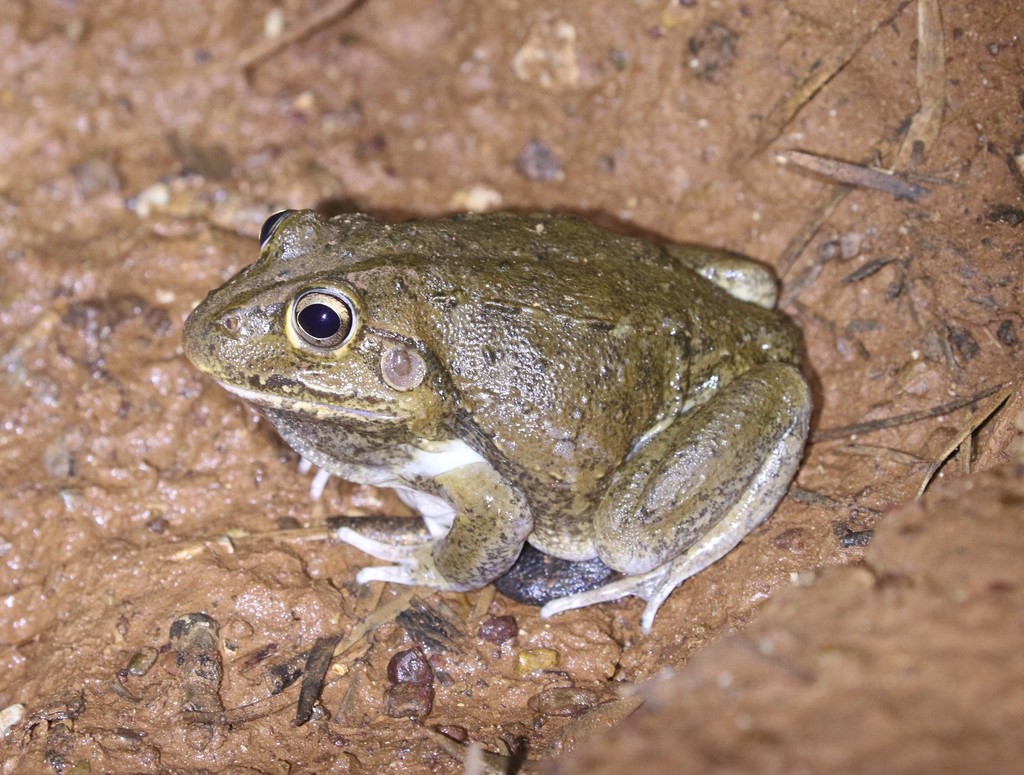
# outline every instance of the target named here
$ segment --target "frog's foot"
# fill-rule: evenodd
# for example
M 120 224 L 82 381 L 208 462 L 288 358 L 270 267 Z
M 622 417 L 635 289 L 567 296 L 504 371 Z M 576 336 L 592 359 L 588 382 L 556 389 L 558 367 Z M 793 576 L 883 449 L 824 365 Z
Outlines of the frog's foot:
M 479 589 L 505 573 L 514 563 L 534 523 L 524 496 L 509 484 L 487 463 L 480 461 L 438 474 L 433 480 L 451 507 L 447 510 L 454 515 L 448 532 L 425 539 L 412 537 L 407 529 L 396 531 L 377 519 L 376 526 L 385 528 L 379 537 L 370 537 L 361 526 L 354 530 L 348 523 L 341 526 L 334 532 L 337 539 L 395 565 L 364 568 L 355 576 L 359 582 L 381 581 L 456 591 Z
M 367 583 L 373 581 L 387 582 L 411 586 L 424 586 L 445 589 L 451 589 L 450 585 L 433 569 L 422 565 L 414 560 L 407 560 L 403 564 L 384 566 L 373 566 L 361 569 L 356 575 L 356 581 L 360 583 Z
M 376 581 L 444 588 L 452 588 L 436 569 L 433 558 L 433 548 L 437 542 L 432 540 L 408 544 L 398 544 L 374 539 L 347 527 L 339 527 L 334 534 L 339 541 L 346 543 L 375 558 L 396 564 L 384 566 L 373 566 L 364 568 L 357 573 L 356 580 L 361 583 Z
M 422 541 L 398 545 L 368 537 L 348 527 L 340 527 L 335 532 L 335 537 L 340 541 L 351 545 L 371 556 L 395 564 L 382 566 L 372 566 L 361 569 L 356 575 L 356 582 L 363 583 L 378 581 L 413 586 L 422 586 L 451 591 L 467 591 L 482 586 L 478 583 L 460 583 L 450 580 L 438 569 L 435 557 L 440 539 Z
M 648 602 L 641 618 L 642 631 L 649 635 L 658 610 L 672 592 L 687 579 L 705 569 L 732 550 L 749 533 L 749 528 L 743 520 L 725 519 L 686 552 L 674 560 L 645 573 L 626 577 L 592 590 L 556 599 L 545 605 L 541 610 L 542 619 L 562 612 L 595 604 L 616 600 L 629 595 L 639 597 Z M 746 508 L 756 508 L 758 504 L 740 502 L 735 506 L 730 516 L 735 517 Z
M 632 595 L 649 601 L 642 618 L 642 626 L 645 634 L 649 633 L 658 609 L 676 585 L 664 589 L 668 568 L 663 566 L 641 575 L 629 576 L 591 590 L 555 599 L 544 605 L 540 612 L 541 618 L 548 618 L 562 612 L 616 600 Z

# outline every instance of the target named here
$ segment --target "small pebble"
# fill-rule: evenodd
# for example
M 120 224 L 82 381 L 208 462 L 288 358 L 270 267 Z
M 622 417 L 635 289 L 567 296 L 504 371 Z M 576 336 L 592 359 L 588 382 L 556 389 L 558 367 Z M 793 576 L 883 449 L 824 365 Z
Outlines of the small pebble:
M 387 670 L 388 678 L 391 684 L 411 684 L 419 686 L 432 686 L 434 679 L 434 671 L 423 652 L 418 647 L 396 653 L 389 662 Z
M 127 670 L 128 674 L 134 676 L 143 676 L 147 674 L 158 658 L 159 653 L 155 648 L 147 647 L 135 653 L 130 659 L 128 663 Z
M 397 718 L 404 718 L 411 717 L 416 718 L 426 716 L 431 712 L 434 698 L 434 690 L 432 686 L 423 686 L 410 683 L 400 683 L 392 686 L 386 691 L 384 711 L 386 715 Z
M 5 737 L 9 732 L 11 727 L 23 719 L 25 714 L 25 708 L 24 704 L 18 703 L 9 706 L 0 711 L 0 738 Z
M 515 165 L 518 172 L 529 180 L 538 181 L 549 181 L 560 180 L 564 178 L 561 162 L 546 144 L 538 140 L 533 140 L 526 145 L 520 153 L 516 160 Z
M 541 670 L 546 670 L 557 666 L 559 659 L 558 651 L 548 648 L 537 648 L 523 651 L 517 655 L 515 670 L 516 676 L 523 677 Z
M 496 644 L 501 644 L 515 637 L 518 633 L 518 625 L 515 617 L 507 615 L 492 618 L 482 623 L 478 631 L 478 635 L 485 641 Z

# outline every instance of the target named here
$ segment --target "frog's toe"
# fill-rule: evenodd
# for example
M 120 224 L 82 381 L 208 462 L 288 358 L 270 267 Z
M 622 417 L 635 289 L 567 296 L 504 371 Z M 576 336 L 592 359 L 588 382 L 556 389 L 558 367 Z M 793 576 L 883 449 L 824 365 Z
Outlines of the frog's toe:
M 655 613 L 674 586 L 664 590 L 665 585 L 666 568 L 662 566 L 647 573 L 626 577 L 591 590 L 555 599 L 544 605 L 540 612 L 541 618 L 548 618 L 562 612 L 620 599 L 627 596 L 637 596 L 650 602 L 645 610 L 643 621 L 644 633 L 649 632 Z M 653 600 L 658 601 L 651 610 Z
M 649 634 L 653 626 L 654 620 L 659 609 L 668 597 L 681 582 L 670 577 L 658 585 L 652 593 L 644 597 L 647 603 L 641 618 L 641 624 L 642 630 L 645 634 Z
M 368 537 L 348 527 L 340 527 L 335 532 L 335 538 L 341 542 L 346 543 L 375 558 L 389 562 L 400 563 L 407 561 L 415 552 L 417 548 L 415 545 L 398 545 Z
M 461 591 L 468 588 L 453 583 L 438 572 L 429 546 L 422 547 L 409 557 L 403 559 L 396 565 L 375 565 L 361 570 L 355 574 L 355 580 L 361 584 L 369 582 L 387 582 L 391 584 L 401 584 L 410 587 L 430 587 L 440 590 L 452 590 Z
M 361 583 L 379 581 L 399 584 L 446 588 L 452 587 L 437 570 L 433 554 L 437 540 L 428 540 L 402 544 L 372 538 L 348 527 L 337 527 L 334 533 L 336 540 L 350 545 L 377 559 L 394 564 L 364 568 L 357 573 L 356 580 Z
M 376 566 L 364 568 L 357 573 L 356 582 L 365 583 L 376 581 L 406 585 L 416 585 L 420 583 L 415 577 L 414 571 L 409 566 L 397 565 L 390 566 Z

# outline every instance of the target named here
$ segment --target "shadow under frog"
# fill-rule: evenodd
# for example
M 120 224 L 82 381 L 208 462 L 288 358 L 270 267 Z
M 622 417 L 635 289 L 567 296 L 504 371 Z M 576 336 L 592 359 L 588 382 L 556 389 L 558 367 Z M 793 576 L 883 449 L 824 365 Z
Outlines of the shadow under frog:
M 574 216 L 485 214 L 387 224 L 357 213 L 326 219 L 309 210 L 277 212 L 263 226 L 260 258 L 206 298 L 187 318 L 184 351 L 195 366 L 263 412 L 293 449 L 326 471 L 354 482 L 392 488 L 423 516 L 428 534 L 371 537 L 348 522 L 337 537 L 390 564 L 362 569 L 356 578 L 457 590 L 477 589 L 507 574 L 527 542 L 543 554 L 599 571 L 573 593 L 545 602 L 543 616 L 632 594 L 648 601 L 641 623 L 648 632 L 660 605 L 677 585 L 727 554 L 774 510 L 797 470 L 808 431 L 812 398 L 798 365 L 799 334 L 774 308 L 777 287 L 769 271 L 736 254 L 690 246 L 658 245 L 605 230 Z M 605 583 L 604 565 L 618 575 Z

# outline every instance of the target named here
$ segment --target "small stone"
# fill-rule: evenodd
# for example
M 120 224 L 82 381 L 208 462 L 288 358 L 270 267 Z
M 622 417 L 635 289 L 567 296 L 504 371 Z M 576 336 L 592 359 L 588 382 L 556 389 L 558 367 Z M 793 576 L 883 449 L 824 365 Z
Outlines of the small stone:
M 21 721 L 25 715 L 25 708 L 24 704 L 18 703 L 9 706 L 0 711 L 0 738 L 5 737 L 8 733 L 13 725 Z
M 156 212 L 162 211 L 168 207 L 171 199 L 170 187 L 165 183 L 161 182 L 152 185 L 141 192 L 128 203 L 129 209 L 133 210 L 139 217 L 146 218 Z
M 825 263 L 840 255 L 841 255 L 841 244 L 840 240 L 830 240 L 820 244 L 818 252 L 818 259 L 820 263 Z
M 948 335 L 949 339 L 959 356 L 964 360 L 971 360 L 979 354 L 981 349 L 971 332 L 966 329 L 951 324 L 948 328 Z
M 695 71 L 698 78 L 714 83 L 727 71 L 731 69 L 737 57 L 739 34 L 721 22 L 712 22 L 704 27 L 688 40 L 689 56 L 687 62 L 688 66 Z
M 499 209 L 504 201 L 501 193 L 494 189 L 484 185 L 478 184 L 458 191 L 453 194 L 450 201 L 453 207 L 461 211 L 482 212 Z
M 990 222 L 1006 224 L 1012 226 L 1017 226 L 1024 222 L 1024 210 L 1008 204 L 999 203 L 990 205 L 986 213 L 986 217 Z
M 864 234 L 860 232 L 848 232 L 840 237 L 839 243 L 840 245 L 840 255 L 843 260 L 850 260 L 860 255 L 862 246 L 864 239 Z
M 1011 347 L 1016 345 L 1018 341 L 1013 320 L 1005 319 L 999 326 L 996 332 L 996 338 L 1003 344 Z
M 147 674 L 158 658 L 159 653 L 155 648 L 149 647 L 145 647 L 133 655 L 128 662 L 127 671 L 129 675 L 136 676 L 143 676 Z
M 434 671 L 423 652 L 418 647 L 399 652 L 393 656 L 389 662 L 387 670 L 388 678 L 392 685 L 405 684 L 411 684 L 419 686 L 432 686 L 434 679 Z
M 516 676 L 523 677 L 538 671 L 554 668 L 559 662 L 559 652 L 549 648 L 536 648 L 520 652 L 517 656 L 515 670 Z
M 562 180 L 564 176 L 561 162 L 546 144 L 538 140 L 533 140 L 524 147 L 517 158 L 515 164 L 517 171 L 529 180 L 538 181 L 545 181 Z
M 485 641 L 496 644 L 501 644 L 515 637 L 518 633 L 518 625 L 515 617 L 506 615 L 492 618 L 482 623 L 478 631 L 478 635 Z
M 428 715 L 432 709 L 434 694 L 433 686 L 423 686 L 410 683 L 399 683 L 390 687 L 385 694 L 385 706 L 384 711 L 386 715 L 397 718 L 418 718 Z

